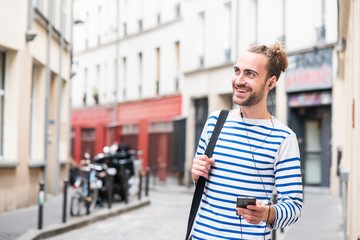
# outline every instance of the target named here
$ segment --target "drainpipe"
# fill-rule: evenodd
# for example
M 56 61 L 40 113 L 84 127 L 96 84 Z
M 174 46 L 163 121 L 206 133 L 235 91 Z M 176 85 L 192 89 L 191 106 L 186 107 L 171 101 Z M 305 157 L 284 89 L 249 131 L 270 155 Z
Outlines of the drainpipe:
M 74 4 L 74 0 L 72 0 L 71 3 L 71 21 L 70 28 L 71 26 L 70 39 L 70 43 L 69 41 L 70 47 L 70 63 L 69 70 L 70 68 L 69 81 L 68 87 L 69 95 L 69 102 L 68 106 L 69 112 L 68 123 L 69 121 L 70 126 L 68 129 L 69 136 L 68 139 L 68 143 L 72 143 L 72 120 L 71 116 L 72 106 L 72 96 L 71 91 L 72 93 L 71 87 L 72 83 L 72 79 L 74 75 L 72 71 L 73 59 L 73 32 L 74 18 L 73 14 Z M 73 146 L 70 144 L 68 144 L 68 151 L 66 156 L 71 158 L 69 160 L 73 160 L 73 156 L 71 155 Z M 69 173 L 69 170 L 72 163 L 71 164 L 71 161 L 66 166 L 66 172 Z
M 235 63 L 237 60 L 239 55 L 238 51 L 239 53 L 239 42 L 238 44 L 239 38 L 239 19 L 240 11 L 239 4 L 239 0 L 236 0 L 236 5 L 235 22 Z
M 50 59 L 50 48 L 52 36 L 52 18 L 53 0 L 49 0 L 48 4 L 48 22 L 47 29 L 48 33 L 47 40 L 47 57 L 46 72 L 45 105 L 45 112 L 44 131 L 44 163 L 45 161 L 44 169 L 44 173 L 45 193 L 49 192 L 48 191 L 48 138 L 48 134 L 49 112 L 49 100 L 50 84 L 51 80 Z
M 114 89 L 115 87 L 114 94 L 114 114 L 113 119 L 114 123 L 114 127 L 116 127 L 117 122 L 117 118 L 118 110 L 117 112 L 118 98 L 118 90 L 119 72 L 118 67 L 120 62 L 119 59 L 120 54 L 119 51 L 120 38 L 119 34 L 120 24 L 120 4 L 119 0 L 117 0 L 116 3 L 116 47 L 116 59 L 115 80 Z
M 60 185 L 59 187 L 60 181 L 60 139 L 61 131 L 60 133 L 61 127 L 60 129 L 61 121 L 61 106 L 62 84 L 62 67 L 63 51 L 64 43 L 63 39 L 64 23 L 64 15 L 63 10 L 64 4 L 64 0 L 61 0 L 60 5 L 60 34 L 59 39 L 60 43 L 59 56 L 59 67 L 57 80 L 58 82 L 57 86 L 58 90 L 57 107 L 56 128 L 56 157 L 55 178 L 55 195 L 59 194 L 60 189 Z

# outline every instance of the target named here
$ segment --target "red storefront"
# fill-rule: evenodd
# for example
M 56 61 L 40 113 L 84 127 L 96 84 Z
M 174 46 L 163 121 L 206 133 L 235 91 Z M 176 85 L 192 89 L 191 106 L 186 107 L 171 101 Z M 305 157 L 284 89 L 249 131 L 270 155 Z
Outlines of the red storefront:
M 165 181 L 166 174 L 177 173 L 176 168 L 173 167 L 179 163 L 171 163 L 174 153 L 173 149 L 174 129 L 173 125 L 174 119 L 181 115 L 181 95 L 165 97 L 124 103 L 119 103 L 117 107 L 117 118 L 114 122 L 114 109 L 112 105 L 96 106 L 72 110 L 72 154 L 75 161 L 79 162 L 83 157 L 84 152 L 88 152 L 93 156 L 96 154 L 101 153 L 104 146 L 110 145 L 114 142 L 128 143 L 134 149 L 143 151 L 143 167 L 150 166 L 153 170 L 157 171 L 161 181 Z

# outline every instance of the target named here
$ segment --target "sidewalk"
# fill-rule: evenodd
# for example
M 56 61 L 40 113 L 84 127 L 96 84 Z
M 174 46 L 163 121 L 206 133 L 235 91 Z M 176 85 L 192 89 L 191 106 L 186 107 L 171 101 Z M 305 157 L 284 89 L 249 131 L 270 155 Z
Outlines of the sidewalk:
M 285 229 L 283 234 L 278 229 L 276 235 L 276 240 L 304 240 L 302 239 L 311 240 L 340 240 L 344 239 L 344 230 L 341 198 L 331 196 L 328 188 L 310 187 L 304 187 L 304 202 L 302 215 L 298 222 L 286 229 Z
M 68 198 L 66 214 L 67 214 L 66 223 L 62 223 L 63 201 L 63 193 L 56 196 L 48 195 L 48 198 L 43 207 L 43 226 L 42 230 L 38 230 L 38 205 L 36 205 L 11 211 L 3 212 L 0 213 L 0 240 L 29 240 L 47 237 L 67 231 L 119 214 L 147 205 L 151 202 L 149 199 L 145 197 L 143 192 L 141 201 L 134 197 L 129 198 L 129 201 L 128 205 L 123 202 L 113 202 L 111 209 L 108 209 L 107 202 L 104 202 L 103 207 L 97 207 L 88 215 L 75 217 L 71 217 L 69 213 L 70 197 Z M 67 195 L 71 195 L 70 190 Z

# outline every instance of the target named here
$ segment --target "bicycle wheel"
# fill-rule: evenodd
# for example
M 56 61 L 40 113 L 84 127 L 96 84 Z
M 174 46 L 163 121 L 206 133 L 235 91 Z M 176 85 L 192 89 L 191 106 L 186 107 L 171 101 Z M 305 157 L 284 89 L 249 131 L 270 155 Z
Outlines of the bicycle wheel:
M 82 197 L 78 194 L 76 193 L 75 195 L 71 197 L 70 208 L 70 215 L 73 216 L 78 216 L 80 215 L 80 211 L 82 203 Z

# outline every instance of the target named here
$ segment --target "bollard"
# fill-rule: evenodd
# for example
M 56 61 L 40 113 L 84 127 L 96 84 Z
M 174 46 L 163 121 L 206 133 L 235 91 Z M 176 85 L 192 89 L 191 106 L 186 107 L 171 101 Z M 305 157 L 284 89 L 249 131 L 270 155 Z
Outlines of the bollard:
M 112 186 L 113 182 L 113 176 L 109 175 L 107 175 L 106 183 L 107 195 L 108 205 L 108 209 L 111 209 L 112 205 L 112 192 L 113 184 Z
M 139 171 L 139 188 L 138 199 L 141 200 L 142 186 L 142 181 L 143 175 L 142 171 Z
M 86 205 L 86 215 L 89 215 L 90 213 L 90 199 L 91 201 L 90 192 L 90 170 L 86 173 L 88 174 L 87 179 L 88 183 L 87 181 L 87 190 Z
M 40 183 L 39 198 L 38 196 L 39 204 L 38 221 L 38 229 L 40 230 L 42 229 L 43 221 L 43 207 L 45 198 L 44 183 L 42 180 Z
M 67 202 L 67 193 L 68 185 L 68 181 L 66 178 L 64 181 L 64 185 L 63 200 L 63 206 L 62 221 L 64 223 L 66 223 L 66 218 Z
M 146 175 L 145 190 L 145 196 L 148 197 L 149 187 L 149 181 L 150 173 L 150 169 L 148 166 L 146 169 Z

